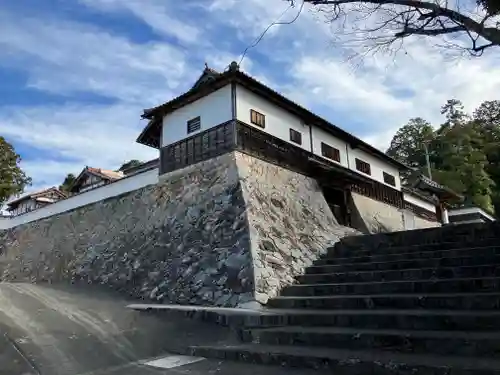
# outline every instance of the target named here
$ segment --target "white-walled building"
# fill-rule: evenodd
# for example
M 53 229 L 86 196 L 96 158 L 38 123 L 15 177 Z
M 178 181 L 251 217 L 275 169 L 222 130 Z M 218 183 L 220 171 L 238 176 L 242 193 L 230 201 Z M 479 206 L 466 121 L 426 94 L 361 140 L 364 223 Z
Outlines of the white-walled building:
M 77 194 L 106 185 L 120 179 L 124 177 L 124 173 L 98 168 L 88 167 L 87 165 L 75 180 L 70 189 L 71 194 Z
M 408 210 L 427 219 L 436 221 L 436 205 L 432 198 L 402 190 L 400 173 L 409 170 L 407 166 L 392 158 L 379 150 L 299 105 L 239 70 L 238 65 L 233 62 L 223 74 L 207 68 L 190 90 L 166 103 L 144 111 L 143 118 L 148 119 L 149 123 L 138 138 L 138 142 L 160 150 L 160 175 L 233 150 L 238 150 L 279 164 L 315 178 L 319 181 L 328 202 L 338 209 L 345 206 L 351 194 L 360 194 L 403 210 Z M 340 209 L 347 215 L 348 208 Z
M 57 202 L 58 201 L 66 198 L 66 194 L 62 192 L 55 187 L 51 187 L 51 188 L 26 194 L 12 200 L 7 203 L 7 210 L 11 213 L 9 217 L 21 215 L 30 212 Z

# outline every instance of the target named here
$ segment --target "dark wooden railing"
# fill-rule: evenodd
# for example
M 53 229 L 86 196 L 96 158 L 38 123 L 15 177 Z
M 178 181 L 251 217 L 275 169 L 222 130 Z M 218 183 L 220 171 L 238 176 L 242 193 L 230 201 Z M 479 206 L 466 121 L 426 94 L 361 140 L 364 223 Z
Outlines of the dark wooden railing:
M 377 181 L 373 181 L 373 183 L 369 184 L 353 184 L 351 188 L 352 191 L 357 193 L 374 199 L 394 206 L 400 208 L 404 208 L 404 203 L 403 196 L 402 192 L 387 186 Z
M 169 172 L 221 155 L 235 149 L 234 121 L 230 121 L 207 130 L 173 144 L 163 147 L 160 151 L 160 175 Z
M 402 192 L 371 179 L 366 181 L 355 173 L 326 160 L 324 160 L 301 148 L 242 123 L 230 121 L 202 132 L 161 149 L 160 158 L 160 175 L 169 172 L 218 156 L 236 149 L 262 159 L 319 179 L 323 178 L 330 173 L 342 173 L 344 181 L 349 181 L 352 191 L 399 208 L 409 209 L 419 216 L 431 220 L 436 220 L 436 215 L 424 209 L 404 201 Z
M 438 219 L 436 213 L 434 213 L 414 204 L 405 201 L 404 204 L 404 208 L 412 212 L 418 216 L 424 219 L 431 221 L 438 221 Z
M 253 156 L 278 164 L 287 168 L 305 173 L 308 168 L 308 162 L 307 151 L 252 127 L 241 123 L 236 123 L 237 139 L 237 143 L 238 149 Z

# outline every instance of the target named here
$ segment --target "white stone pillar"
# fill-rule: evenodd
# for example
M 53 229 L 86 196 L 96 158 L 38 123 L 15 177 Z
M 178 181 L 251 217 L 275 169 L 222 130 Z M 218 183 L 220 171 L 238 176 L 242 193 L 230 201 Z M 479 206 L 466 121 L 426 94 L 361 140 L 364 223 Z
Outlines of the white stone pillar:
M 449 220 L 448 211 L 444 205 L 443 204 L 442 211 L 442 224 L 444 225 L 449 224 Z

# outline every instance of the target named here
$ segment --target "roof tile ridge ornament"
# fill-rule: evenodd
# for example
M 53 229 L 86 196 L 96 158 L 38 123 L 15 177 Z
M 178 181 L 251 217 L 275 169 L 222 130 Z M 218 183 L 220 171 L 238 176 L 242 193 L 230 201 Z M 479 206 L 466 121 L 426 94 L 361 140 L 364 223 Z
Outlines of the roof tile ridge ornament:
M 240 70 L 240 68 L 237 62 L 236 61 L 232 61 L 229 66 L 229 70 L 232 72 L 235 72 Z

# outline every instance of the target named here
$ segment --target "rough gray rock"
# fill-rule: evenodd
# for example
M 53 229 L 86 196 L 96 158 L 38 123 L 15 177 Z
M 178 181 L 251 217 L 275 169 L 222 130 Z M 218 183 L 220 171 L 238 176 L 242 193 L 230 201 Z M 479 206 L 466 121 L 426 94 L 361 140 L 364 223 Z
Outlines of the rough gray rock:
M 245 208 L 233 154 L 229 154 L 171 173 L 156 186 L 147 187 L 127 194 L 73 210 L 63 214 L 17 227 L 0 234 L 0 254 L 1 279 L 6 281 L 23 280 L 34 282 L 46 281 L 51 282 L 63 280 L 105 284 L 135 297 L 160 302 L 207 304 L 233 306 L 253 299 L 253 275 Z
M 255 306 L 255 301 L 265 303 L 287 285 L 330 246 L 344 236 L 356 234 L 355 230 L 340 226 L 332 214 L 315 180 L 239 152 L 234 152 L 161 176 L 160 183 L 58 215 L 14 228 L 0 234 L 0 280 L 11 281 L 49 282 L 64 281 L 106 284 L 133 297 L 155 302 L 228 306 Z
M 320 188 L 315 180 L 300 174 L 263 161 L 241 153 L 236 153 L 236 160 L 248 216 L 255 280 L 256 300 L 265 304 L 269 298 L 276 296 L 281 288 L 293 282 L 295 276 L 301 274 L 305 268 L 326 251 L 326 248 L 345 236 L 359 234 L 356 230 L 339 225 L 328 206 Z

